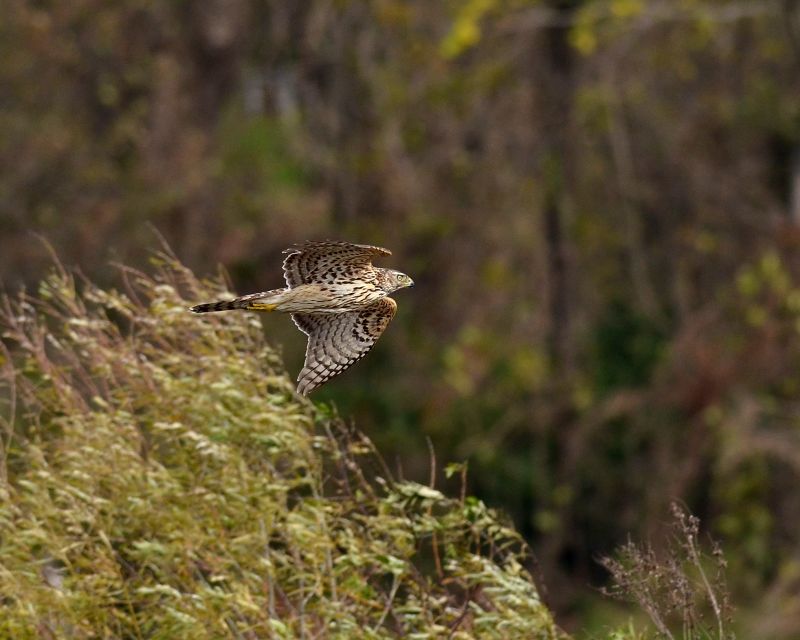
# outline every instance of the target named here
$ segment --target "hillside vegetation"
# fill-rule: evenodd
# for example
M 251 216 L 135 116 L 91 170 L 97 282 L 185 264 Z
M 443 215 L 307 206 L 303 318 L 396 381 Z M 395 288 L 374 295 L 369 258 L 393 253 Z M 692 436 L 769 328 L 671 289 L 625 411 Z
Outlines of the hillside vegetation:
M 188 304 L 224 293 L 223 279 L 201 282 L 167 254 L 157 259 L 155 276 L 120 267 L 121 291 L 102 289 L 57 267 L 35 296 L 23 294 L 3 299 L 2 458 L 0 466 L 0 637 L 7 638 L 435 638 L 556 638 L 560 636 L 525 567 L 525 548 L 518 535 L 475 498 L 449 498 L 433 487 L 393 479 L 369 440 L 341 423 L 330 411 L 297 397 L 274 349 L 263 340 L 259 318 L 245 313 L 198 318 L 186 311 Z

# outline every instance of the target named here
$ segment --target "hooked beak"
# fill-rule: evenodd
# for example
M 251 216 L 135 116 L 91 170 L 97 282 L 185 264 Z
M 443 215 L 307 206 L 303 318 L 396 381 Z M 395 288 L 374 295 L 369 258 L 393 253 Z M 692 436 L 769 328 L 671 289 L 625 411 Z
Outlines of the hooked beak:
M 409 287 L 413 287 L 414 286 L 414 282 L 413 280 L 409 278 L 409 281 L 407 285 L 405 286 Z

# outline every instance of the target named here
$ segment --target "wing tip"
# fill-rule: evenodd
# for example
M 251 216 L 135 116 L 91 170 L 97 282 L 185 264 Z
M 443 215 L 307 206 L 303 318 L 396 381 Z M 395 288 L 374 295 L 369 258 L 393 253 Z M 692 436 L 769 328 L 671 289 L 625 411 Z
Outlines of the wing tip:
M 298 382 L 296 390 L 297 394 L 303 397 L 308 397 L 309 395 L 317 386 L 313 384 L 310 380 L 298 378 Z

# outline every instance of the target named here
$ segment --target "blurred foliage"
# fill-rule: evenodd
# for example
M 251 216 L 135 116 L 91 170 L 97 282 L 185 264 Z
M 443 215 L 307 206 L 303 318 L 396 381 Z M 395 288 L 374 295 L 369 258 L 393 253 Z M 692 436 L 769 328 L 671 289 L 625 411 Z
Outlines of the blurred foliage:
M 242 314 L 206 321 L 186 312 L 190 301 L 223 293 L 221 281 L 201 282 L 166 255 L 155 277 L 124 269 L 125 292 L 101 289 L 60 269 L 43 282 L 38 295 L 3 299 L 1 319 L 4 339 L 0 536 L 0 638 L 56 637 L 137 638 L 435 638 L 561 638 L 526 569 L 526 550 L 519 536 L 475 497 L 449 498 L 431 486 L 391 479 L 370 441 L 296 396 L 273 350 L 263 341 L 259 322 Z
M 606 315 L 598 320 L 593 339 L 594 345 L 593 354 L 595 360 L 591 368 L 595 375 L 594 385 L 598 393 L 604 394 L 619 388 L 635 388 L 644 386 L 650 382 L 651 375 L 661 356 L 665 345 L 665 333 L 645 316 L 638 314 L 622 300 L 612 301 Z
M 217 0 L 176 2 L 83 0 L 62 4 L 9 0 L 0 25 L 0 274 L 7 283 L 37 283 L 49 258 L 28 231 L 43 232 L 63 257 L 99 282 L 109 282 L 108 258 L 142 265 L 157 227 L 189 267 L 207 272 L 224 263 L 237 292 L 280 286 L 280 250 L 299 239 L 332 237 L 382 244 L 395 251 L 390 263 L 411 274 L 418 286 L 401 297 L 398 317 L 371 356 L 319 394 L 368 432 L 406 479 L 428 481 L 428 436 L 441 460 L 470 462 L 470 492 L 506 510 L 535 549 L 556 610 L 573 615 L 592 596 L 585 586 L 608 580 L 596 561 L 628 537 L 658 540 L 670 501 L 683 500 L 724 543 L 731 563 L 731 589 L 749 603 L 745 636 L 782 639 L 800 635 L 798 560 L 800 445 L 797 438 L 800 181 L 800 13 L 794 0 L 470 0 L 466 2 Z M 291 370 L 302 356 L 303 343 L 292 327 L 270 319 L 264 322 L 274 344 L 285 343 Z

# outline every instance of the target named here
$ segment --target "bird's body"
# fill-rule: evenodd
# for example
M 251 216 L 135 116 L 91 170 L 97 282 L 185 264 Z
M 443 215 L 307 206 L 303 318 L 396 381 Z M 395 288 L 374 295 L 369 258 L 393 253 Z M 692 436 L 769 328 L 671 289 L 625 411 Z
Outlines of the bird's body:
M 276 289 L 247 295 L 231 300 L 193 306 L 192 311 L 200 313 L 204 312 L 240 309 L 260 311 L 279 311 L 289 313 L 310 313 L 335 314 L 362 309 L 388 295 L 384 290 L 371 286 L 367 283 L 327 284 L 308 283 L 289 288 Z
M 191 308 L 193 312 L 199 313 L 240 309 L 258 311 L 276 311 L 290 313 L 297 327 L 309 336 L 305 364 L 298 378 L 298 392 L 306 395 L 332 377 L 342 372 L 369 351 L 395 314 L 396 304 L 388 295 L 397 289 L 412 285 L 413 281 L 403 273 L 390 269 L 374 268 L 371 263 L 372 258 L 392 254 L 388 250 L 373 246 L 330 241 L 306 243 L 287 249 L 283 267 L 287 287 L 247 295 L 230 300 L 201 304 Z

